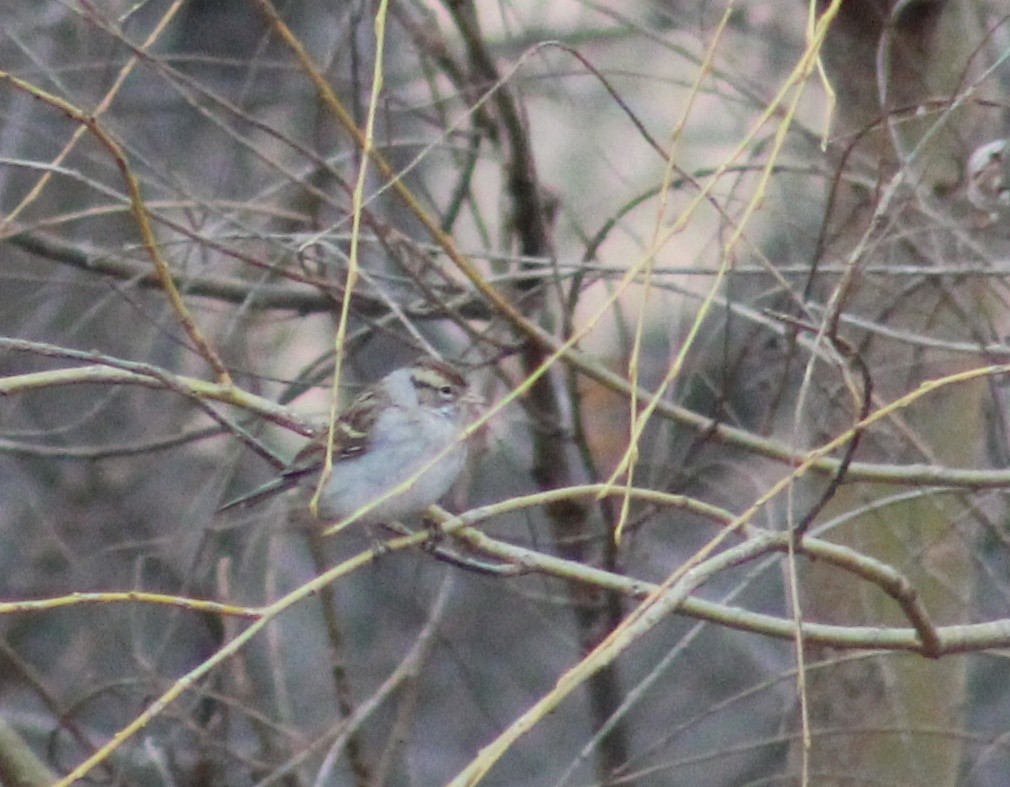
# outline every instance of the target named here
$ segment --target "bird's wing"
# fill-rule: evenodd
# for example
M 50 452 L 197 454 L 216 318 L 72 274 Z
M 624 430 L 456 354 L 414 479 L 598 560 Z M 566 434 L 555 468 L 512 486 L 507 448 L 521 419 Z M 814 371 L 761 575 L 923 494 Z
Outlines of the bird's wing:
M 364 450 L 367 445 L 380 408 L 388 405 L 388 397 L 383 390 L 373 387 L 365 390 L 341 413 L 334 432 L 333 461 L 338 462 L 350 458 Z M 238 507 L 252 506 L 272 496 L 297 485 L 308 477 L 318 474 L 324 462 L 328 430 L 324 430 L 300 450 L 292 461 L 279 477 L 220 507 L 217 511 L 222 512 Z

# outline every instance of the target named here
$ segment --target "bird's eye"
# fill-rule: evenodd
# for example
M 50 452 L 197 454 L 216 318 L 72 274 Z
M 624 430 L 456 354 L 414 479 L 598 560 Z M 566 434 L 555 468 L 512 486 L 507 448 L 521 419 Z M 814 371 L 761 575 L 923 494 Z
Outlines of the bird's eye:
M 444 385 L 439 388 L 440 395 L 444 398 L 449 398 L 453 395 L 453 391 L 452 386 L 448 385 Z

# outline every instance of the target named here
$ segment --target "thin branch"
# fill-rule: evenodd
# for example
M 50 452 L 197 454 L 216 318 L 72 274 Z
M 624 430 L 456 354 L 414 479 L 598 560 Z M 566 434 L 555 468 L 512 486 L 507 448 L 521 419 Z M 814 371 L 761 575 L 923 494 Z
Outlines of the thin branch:
M 76 122 L 87 128 L 98 141 L 105 147 L 116 163 L 124 179 L 129 195 L 131 207 L 145 248 L 149 254 L 159 280 L 179 321 L 200 355 L 205 359 L 215 372 L 219 383 L 227 386 L 231 383 L 230 376 L 223 362 L 209 341 L 205 338 L 187 309 L 167 263 L 162 256 L 151 226 L 148 209 L 141 194 L 139 183 L 133 173 L 122 148 L 100 124 L 95 116 L 87 114 L 68 102 L 4 71 L 0 71 L 0 81 L 4 81 L 62 112 Z

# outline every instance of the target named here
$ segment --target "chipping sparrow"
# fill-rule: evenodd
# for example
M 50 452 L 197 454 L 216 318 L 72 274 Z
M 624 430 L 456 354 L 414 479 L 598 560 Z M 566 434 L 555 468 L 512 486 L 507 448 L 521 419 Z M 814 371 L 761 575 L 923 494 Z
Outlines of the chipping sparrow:
M 972 153 L 967 166 L 967 195 L 969 200 L 975 207 L 992 215 L 994 220 L 1010 211 L 1010 138 L 999 140 L 995 140 L 980 146 Z
M 338 418 L 334 436 L 332 473 L 324 483 L 318 501 L 318 517 L 325 521 L 341 521 L 367 505 L 374 504 L 358 521 L 369 523 L 388 522 L 425 509 L 445 494 L 461 471 L 467 455 L 467 445 L 459 435 L 483 400 L 468 390 L 467 380 L 448 364 L 424 357 L 411 365 L 395 370 L 365 390 Z M 325 431 L 304 448 L 279 478 L 226 505 L 221 510 L 254 503 L 306 480 L 316 481 L 323 466 L 327 435 Z M 394 494 L 388 493 L 412 478 L 409 488 Z

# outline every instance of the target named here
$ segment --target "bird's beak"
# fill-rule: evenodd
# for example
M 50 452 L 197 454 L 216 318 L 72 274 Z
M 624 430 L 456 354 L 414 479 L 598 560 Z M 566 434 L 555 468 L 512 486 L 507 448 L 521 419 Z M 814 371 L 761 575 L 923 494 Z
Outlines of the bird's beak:
M 483 409 L 486 405 L 486 400 L 479 394 L 474 391 L 468 391 L 460 400 L 462 404 L 473 409 Z
M 479 420 L 485 411 L 487 403 L 483 396 L 473 391 L 469 391 L 461 397 L 460 402 L 463 406 L 463 420 L 471 429 L 473 423 Z M 485 422 L 468 434 L 468 440 L 472 451 L 484 452 L 489 432 L 489 424 Z
M 486 400 L 479 394 L 473 391 L 469 391 L 461 397 L 460 402 L 466 415 L 467 420 L 474 420 L 480 416 L 484 411 L 486 404 Z

